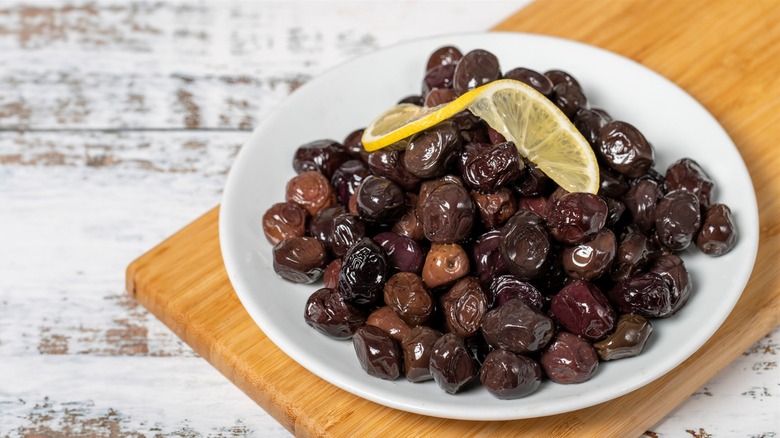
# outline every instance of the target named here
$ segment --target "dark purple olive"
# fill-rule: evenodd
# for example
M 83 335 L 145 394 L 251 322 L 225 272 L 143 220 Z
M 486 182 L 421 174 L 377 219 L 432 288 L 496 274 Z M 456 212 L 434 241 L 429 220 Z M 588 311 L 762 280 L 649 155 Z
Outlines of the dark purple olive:
M 454 75 L 453 87 L 459 96 L 470 90 L 501 78 L 501 71 L 498 59 L 491 53 L 484 50 L 478 49 L 469 52 L 460 59 L 455 70 Z
M 322 288 L 313 293 L 308 299 L 305 307 L 304 318 L 307 324 L 323 334 L 336 339 L 350 339 L 357 329 L 366 324 L 366 318 L 353 306 L 345 302 L 337 290 L 328 288 Z
M 451 121 L 444 121 L 412 137 L 403 156 L 403 164 L 410 173 L 420 178 L 426 179 L 439 177 L 445 174 L 449 166 L 457 159 L 462 146 L 460 134 L 457 125 Z
M 402 353 L 396 341 L 378 327 L 367 325 L 357 329 L 352 339 L 353 346 L 361 366 L 369 375 L 387 380 L 395 380 L 400 376 L 403 365 Z
M 604 227 L 608 213 L 608 208 L 605 202 L 597 196 L 589 193 L 568 193 L 552 204 L 547 219 L 551 234 L 559 241 L 566 244 L 576 244 L 584 241 L 592 236 Z
M 574 124 L 579 131 L 593 147 L 597 144 L 598 135 L 601 128 L 613 119 L 603 110 L 599 109 L 592 109 L 580 108 L 576 113 L 573 120 Z
M 670 295 L 671 315 L 680 310 L 688 301 L 692 288 L 690 275 L 687 270 L 682 259 L 675 255 L 674 254 L 658 256 L 651 264 L 649 270 L 658 274 L 667 282 L 670 290 Z
M 641 132 L 632 125 L 621 121 L 612 121 L 603 126 L 599 133 L 596 151 L 600 158 L 612 169 L 631 178 L 637 178 L 645 174 L 650 169 L 654 162 L 654 151 Z
M 505 79 L 513 79 L 524 83 L 530 86 L 540 93 L 549 97 L 553 91 L 553 85 L 549 78 L 539 72 L 525 68 L 515 68 L 505 73 L 503 77 Z
M 438 339 L 442 337 L 442 333 L 427 326 L 420 326 L 412 329 L 403 340 L 401 343 L 404 361 L 404 373 L 407 380 L 415 383 L 434 379 L 430 369 L 430 359 L 434 344 Z
M 591 379 L 598 367 L 598 356 L 594 348 L 585 340 L 571 333 L 560 331 L 556 335 L 550 345 L 541 356 L 540 363 L 545 373 L 551 381 L 561 384 L 571 384 L 582 383 Z
M 357 189 L 365 178 L 371 174 L 368 168 L 361 160 L 352 159 L 345 162 L 334 172 L 331 178 L 331 183 L 335 190 L 341 204 L 346 207 L 348 204 L 350 197 L 356 193 Z
M 508 274 L 497 276 L 491 282 L 488 296 L 494 297 L 496 306 L 502 306 L 512 299 L 519 299 L 527 305 L 541 311 L 544 305 L 544 300 L 540 291 L 535 287 L 529 283 L 521 280 L 514 276 Z
M 292 237 L 276 244 L 273 249 L 273 267 L 277 275 L 291 282 L 308 284 L 317 280 L 321 277 L 328 262 L 327 253 L 323 244 L 315 238 L 309 237 Z
M 424 234 L 427 239 L 434 243 L 455 243 L 467 238 L 470 234 L 475 220 L 475 206 L 468 192 L 461 186 L 457 184 L 442 184 L 427 195 L 424 200 L 420 199 L 422 206 L 418 213 L 422 220 Z
M 477 191 L 472 191 L 471 196 L 475 203 L 482 223 L 487 229 L 494 229 L 504 224 L 517 211 L 517 203 L 512 191 L 506 187 L 502 187 L 492 193 L 481 193 Z
M 556 293 L 568 283 L 571 279 L 566 273 L 562 265 L 562 246 L 554 243 L 551 247 L 547 262 L 544 269 L 538 277 L 530 282 L 546 297 L 550 297 Z
M 712 179 L 706 173 L 697 162 L 689 158 L 683 158 L 670 165 L 667 170 L 665 178 L 667 187 L 669 191 L 683 189 L 692 192 L 697 196 L 700 203 L 703 208 L 707 208 L 710 204 L 711 197 L 714 184 Z
M 671 293 L 669 285 L 659 273 L 653 272 L 647 272 L 630 277 L 617 283 L 608 294 L 609 299 L 621 313 L 633 313 L 648 317 L 666 317 L 672 314 Z
M 360 218 L 368 222 L 380 224 L 391 224 L 401 217 L 404 213 L 405 209 L 405 199 L 403 190 L 395 183 L 386 178 L 372 175 L 369 175 L 358 188 L 356 195 L 357 197 L 357 208 Z
M 417 199 L 417 206 L 418 214 L 422 209 L 423 205 L 431 193 L 442 186 L 449 184 L 454 184 L 462 187 L 466 187 L 460 177 L 453 175 L 446 175 L 440 178 L 425 181 L 421 184 Z
M 435 305 L 433 297 L 424 284 L 422 279 L 419 275 L 409 272 L 399 272 L 392 276 L 384 286 L 384 298 L 385 304 L 391 308 L 401 319 L 411 327 L 415 327 L 427 323 L 433 313 Z
M 404 159 L 404 152 L 399 150 L 386 149 L 382 149 L 377 151 L 369 153 L 367 161 L 369 168 L 374 175 L 384 177 L 396 183 L 406 191 L 416 191 L 419 187 L 420 179 L 408 171 L 403 163 Z
M 524 159 L 525 165 L 523 171 L 519 177 L 510 185 L 516 192 L 522 196 L 527 197 L 536 196 L 544 193 L 551 184 L 551 179 L 535 165 L 532 163 Z
M 555 326 L 553 320 L 536 309 L 529 306 L 519 299 L 508 300 L 504 305 L 488 311 L 482 322 L 481 330 L 486 342 L 496 348 L 502 348 L 520 354 L 532 353 L 538 351 L 547 345 L 553 335 Z
M 551 70 L 544 73 L 545 76 L 552 82 L 553 86 L 560 84 L 572 85 L 577 87 L 581 87 L 578 81 L 570 74 L 564 71 L 560 70 Z
M 345 149 L 350 155 L 354 159 L 358 159 L 365 162 L 367 157 L 368 152 L 364 148 L 362 144 L 362 136 L 364 132 L 364 129 L 358 129 L 348 134 L 343 143 Z
M 565 247 L 562 251 L 562 265 L 568 275 L 574 279 L 591 280 L 598 278 L 611 267 L 614 259 L 617 247 L 616 239 L 612 231 L 607 228 L 605 228 L 600 231 L 591 239 L 578 245 Z
M 430 70 L 435 67 L 441 65 L 457 64 L 458 62 L 463 56 L 459 49 L 453 46 L 444 46 L 435 50 L 430 56 L 426 65 L 426 71 Z
M 568 118 L 572 119 L 580 109 L 587 108 L 587 99 L 581 88 L 577 85 L 561 83 L 553 86 L 553 102 Z
M 543 225 L 544 219 L 537 214 L 526 210 L 520 210 L 512 217 L 503 228 L 501 232 L 502 239 L 500 246 L 503 261 L 508 270 L 522 280 L 528 280 L 536 278 L 542 273 L 551 245 L 549 234 Z
M 518 203 L 518 210 L 526 210 L 531 211 L 538 214 L 543 217 L 547 216 L 546 215 L 546 211 L 548 207 L 548 199 L 543 196 L 535 196 L 531 197 L 520 197 Z
M 542 374 L 540 365 L 532 359 L 501 349 L 495 349 L 489 353 L 484 361 L 480 370 L 480 380 L 483 386 L 494 396 L 500 399 L 514 399 L 524 397 L 536 391 L 541 386 Z
M 447 333 L 438 339 L 434 344 L 430 356 L 429 369 L 435 381 L 442 389 L 451 394 L 455 394 L 469 384 L 478 374 L 477 364 L 470 351 L 466 346 L 464 340 L 455 333 Z
M 318 140 L 303 145 L 298 148 L 294 156 L 293 163 L 294 170 L 298 173 L 309 171 L 317 171 L 322 173 L 325 177 L 329 179 L 333 173 L 341 164 L 350 159 L 350 155 L 346 150 L 344 146 L 333 140 Z
M 446 327 L 451 331 L 462 337 L 470 337 L 477 333 L 483 318 L 488 309 L 487 298 L 477 278 L 473 277 L 466 277 L 457 281 L 451 289 L 441 296 L 440 301 Z
M 457 98 L 455 91 L 449 88 L 436 88 L 438 89 L 433 89 L 426 94 L 424 102 L 424 106 L 430 108 L 445 104 L 451 102 Z
M 501 186 L 515 180 L 521 173 L 520 156 L 513 142 L 505 142 L 480 149 L 466 161 L 463 171 L 463 179 L 471 188 L 487 192 L 493 192 Z
M 737 237 L 737 230 L 729 207 L 723 204 L 712 204 L 706 211 L 701 229 L 696 237 L 696 243 L 698 248 L 704 253 L 711 256 L 720 256 L 727 253 L 736 245 Z
M 618 319 L 615 331 L 603 340 L 592 344 L 601 359 L 606 361 L 638 356 L 642 350 L 653 329 L 649 321 L 641 316 L 633 314 L 622 314 Z
M 582 280 L 573 280 L 551 299 L 550 314 L 553 319 L 569 331 L 592 341 L 605 337 L 614 327 L 616 316 L 615 312 L 602 292 L 592 283 Z
M 309 235 L 315 238 L 328 248 L 333 234 L 333 222 L 336 217 L 346 214 L 346 210 L 343 206 L 337 205 L 337 206 L 325 208 L 318 212 L 312 219 L 309 224 Z
M 473 272 L 479 278 L 482 285 L 486 286 L 490 284 L 493 278 L 500 274 L 508 272 L 502 258 L 500 250 L 501 234 L 501 230 L 491 230 L 477 238 L 472 247 L 472 258 L 474 261 Z M 492 305 L 493 300 L 489 298 L 489 304 Z
M 491 127 L 489 125 L 487 128 L 488 132 L 488 136 L 490 144 L 495 144 L 502 143 L 507 141 L 504 135 L 500 133 Z
M 621 199 L 625 193 L 630 189 L 629 185 L 625 178 L 622 174 L 615 172 L 604 166 L 599 166 L 600 172 L 599 174 L 600 178 L 600 188 L 598 194 L 603 196 L 617 199 Z
M 432 90 L 437 89 L 448 89 L 453 87 L 453 78 L 457 64 L 443 64 L 441 65 L 435 66 L 427 71 L 423 79 L 422 88 L 422 95 L 425 95 Z
M 333 218 L 332 229 L 332 233 L 326 245 L 335 257 L 343 257 L 348 251 L 348 250 L 366 236 L 366 228 L 364 223 L 356 217 L 348 214 L 343 214 Z
M 679 189 L 668 193 L 657 203 L 655 227 L 660 241 L 665 247 L 675 251 L 683 250 L 688 247 L 701 226 L 701 219 L 699 201 L 695 194 L 686 190 Z
M 347 301 L 356 304 L 369 304 L 376 303 L 382 295 L 384 285 L 389 275 L 389 265 L 383 250 L 374 242 L 366 237 L 351 248 L 344 257 L 338 283 L 339 290 Z
M 622 280 L 629 277 L 642 268 L 648 261 L 653 251 L 652 245 L 645 235 L 640 232 L 635 226 L 628 226 L 621 236 L 619 244 L 616 251 L 615 260 L 612 270 L 611 278 L 614 280 Z
M 415 241 L 407 237 L 390 231 L 382 232 L 373 237 L 373 240 L 380 245 L 385 252 L 390 265 L 399 271 L 404 272 L 412 272 L 417 274 L 421 274 L 425 259 L 425 253 L 421 246 Z
M 649 236 L 654 228 L 656 223 L 656 209 L 658 201 L 662 195 L 658 185 L 655 181 L 648 179 L 638 181 L 623 197 L 623 202 L 631 217 L 631 221 L 635 224 L 642 233 Z
M 602 198 L 606 203 L 608 207 L 608 215 L 607 220 L 605 226 L 611 228 L 616 228 L 622 221 L 626 208 L 624 203 L 616 199 L 608 197 L 602 196 Z
M 304 236 L 306 232 L 307 212 L 299 205 L 287 202 L 281 202 L 273 205 L 265 212 L 262 218 L 262 224 L 264 233 L 268 241 L 273 245 L 292 237 L 300 237 Z

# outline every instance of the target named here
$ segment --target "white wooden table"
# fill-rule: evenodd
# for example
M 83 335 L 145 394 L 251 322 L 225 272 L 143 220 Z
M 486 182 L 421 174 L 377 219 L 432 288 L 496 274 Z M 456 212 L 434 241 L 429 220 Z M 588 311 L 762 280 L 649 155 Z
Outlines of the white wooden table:
M 486 29 L 527 3 L 519 2 L 405 1 L 233 2 L 186 3 L 114 2 L 67 3 L 36 1 L 0 3 L 0 436 L 288 436 L 282 427 L 123 292 L 124 269 L 131 260 L 218 202 L 227 170 L 254 125 L 297 86 L 331 66 L 395 42 L 429 35 Z M 693 395 L 681 407 L 646 433 L 650 436 L 774 437 L 780 433 L 780 369 L 778 365 L 780 330 L 775 330 Z

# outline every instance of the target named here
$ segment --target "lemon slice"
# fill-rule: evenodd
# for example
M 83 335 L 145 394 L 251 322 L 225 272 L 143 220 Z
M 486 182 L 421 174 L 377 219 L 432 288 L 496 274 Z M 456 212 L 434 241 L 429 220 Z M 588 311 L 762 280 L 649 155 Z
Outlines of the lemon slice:
M 560 109 L 533 88 L 519 81 L 505 79 L 495 81 L 465 93 L 452 102 L 433 108 L 427 108 L 409 104 L 396 105 L 375 119 L 365 130 L 362 139 L 364 148 L 368 151 L 378 150 L 426 129 L 467 109 L 515 144 L 520 154 L 535 164 L 561 187 L 570 192 L 586 192 L 595 194 L 599 188 L 599 170 L 595 155 L 588 142 Z

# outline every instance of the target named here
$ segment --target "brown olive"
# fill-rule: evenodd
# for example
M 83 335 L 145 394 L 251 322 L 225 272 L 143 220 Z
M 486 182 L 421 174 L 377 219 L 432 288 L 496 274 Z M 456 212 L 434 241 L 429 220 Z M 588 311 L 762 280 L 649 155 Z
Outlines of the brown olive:
M 642 350 L 653 329 L 649 321 L 645 318 L 639 315 L 633 314 L 623 314 L 618 318 L 615 331 L 603 340 L 593 344 L 600 358 L 606 361 L 619 359 L 637 356 Z
M 273 245 L 292 237 L 300 237 L 305 235 L 307 215 L 306 211 L 298 205 L 287 202 L 277 203 L 267 210 L 262 219 L 263 231 L 268 241 Z
M 683 250 L 689 246 L 701 225 L 700 208 L 698 198 L 691 192 L 682 189 L 668 192 L 658 203 L 656 209 L 656 219 L 655 224 L 656 232 L 661 243 L 666 247 L 675 251 Z
M 550 316 L 568 331 L 592 341 L 605 337 L 614 328 L 616 314 L 607 299 L 598 287 L 592 283 L 582 280 L 574 280 L 568 284 L 553 297 L 550 304 Z
M 338 285 L 338 278 L 339 272 L 341 268 L 342 263 L 342 259 L 339 258 L 332 261 L 327 265 L 325 270 L 323 274 L 323 280 L 325 288 L 337 289 Z
M 505 265 L 510 272 L 523 280 L 536 279 L 542 273 L 550 251 L 551 244 L 548 233 L 543 224 L 543 218 L 537 214 L 527 210 L 520 210 L 512 217 L 502 229 L 501 234 L 502 239 L 500 245 L 502 258 Z
M 632 125 L 621 121 L 612 121 L 603 126 L 599 132 L 596 151 L 602 160 L 612 169 L 631 178 L 637 178 L 645 174 L 654 162 L 654 150 L 639 130 Z
M 470 235 L 475 219 L 476 208 L 467 190 L 458 184 L 443 184 L 431 191 L 424 200 L 420 200 L 422 207 L 418 212 L 422 220 L 425 237 L 433 243 L 454 243 L 464 240 Z
M 410 326 L 414 327 L 427 323 L 433 313 L 435 305 L 433 297 L 424 284 L 421 277 L 411 272 L 399 272 L 391 277 L 384 286 L 384 302 L 388 306 L 405 322 Z
M 431 351 L 429 369 L 436 383 L 444 390 L 453 395 L 465 387 L 479 374 L 477 364 L 471 352 L 466 346 L 463 338 L 454 333 L 446 333 L 435 342 Z
M 451 121 L 444 121 L 412 137 L 407 146 L 403 159 L 403 163 L 407 170 L 417 177 L 426 179 L 443 176 L 449 166 L 457 158 L 462 144 L 457 125 Z
M 297 283 L 312 283 L 320 278 L 328 262 L 326 250 L 322 243 L 311 237 L 293 237 L 278 243 L 273 249 L 273 269 L 281 277 L 289 281 Z
M 463 56 L 460 50 L 453 46 L 444 46 L 435 50 L 430 56 L 427 62 L 426 71 L 431 69 L 439 65 L 457 64 L 457 63 Z
M 481 331 L 486 341 L 495 348 L 502 348 L 520 354 L 532 353 L 541 349 L 549 342 L 553 335 L 555 326 L 553 320 L 538 310 L 529 306 L 519 299 L 511 299 L 501 306 L 489 311 L 482 322 Z
M 442 333 L 427 326 L 419 326 L 410 330 L 406 337 L 402 340 L 401 345 L 404 361 L 404 373 L 407 380 L 416 383 L 433 379 L 430 369 L 430 359 L 434 343 L 442 336 Z
M 466 275 L 470 271 L 469 259 L 464 249 L 459 244 L 433 244 L 426 257 L 422 272 L 422 277 L 426 286 L 430 288 L 434 288 L 440 286 L 450 283 Z
M 469 52 L 460 59 L 455 70 L 453 82 L 453 87 L 460 96 L 467 91 L 501 78 L 501 71 L 498 59 L 491 53 L 484 50 L 478 49 Z
M 541 386 L 542 374 L 540 365 L 532 359 L 501 349 L 494 349 L 486 357 L 480 370 L 480 380 L 483 386 L 494 396 L 500 399 L 514 399 L 524 397 L 536 391 Z
M 571 333 L 560 331 L 556 335 L 550 345 L 543 353 L 540 361 L 545 374 L 554 382 L 562 384 L 573 384 L 585 382 L 591 378 L 599 366 L 598 356 L 594 348 L 585 340 Z
M 714 182 L 700 166 L 697 162 L 689 158 L 683 158 L 670 165 L 665 176 L 666 184 L 669 191 L 683 189 L 691 192 L 697 196 L 700 204 L 703 208 L 707 208 L 710 204 Z
M 362 367 L 369 375 L 387 380 L 394 380 L 398 378 L 402 372 L 403 362 L 401 351 L 396 341 L 386 333 L 378 327 L 368 325 L 358 328 L 352 339 L 354 349 Z
M 517 210 L 517 202 L 511 190 L 505 187 L 503 187 L 492 193 L 481 193 L 477 191 L 471 191 L 471 197 L 476 205 L 483 225 L 488 229 L 494 229 L 504 224 Z
M 337 290 L 330 288 L 322 288 L 313 293 L 307 301 L 304 314 L 304 318 L 307 324 L 327 336 L 338 339 L 347 339 L 353 336 L 356 330 L 366 324 L 366 318 L 353 306 L 345 302 Z
M 391 231 L 409 238 L 413 240 L 418 241 L 424 238 L 424 232 L 422 224 L 417 215 L 417 195 L 410 193 L 405 193 L 405 203 L 406 209 L 403 215 L 392 226 Z
M 395 340 L 401 342 L 411 329 L 389 306 L 385 306 L 378 308 L 369 314 L 366 323 L 368 325 L 378 327 L 388 334 Z
M 337 202 L 336 194 L 329 180 L 319 172 L 315 171 L 306 171 L 297 175 L 288 182 L 286 190 L 286 201 L 296 204 L 302 207 L 313 217 L 321 210 L 328 207 L 335 206 Z
M 711 256 L 720 256 L 727 253 L 736 245 L 737 237 L 737 230 L 729 207 L 723 204 L 712 204 L 706 211 L 701 229 L 696 237 L 696 243 L 699 249 L 704 253 Z
M 488 309 L 487 302 L 487 298 L 481 287 L 479 280 L 475 277 L 466 277 L 459 280 L 449 291 L 442 295 L 441 300 L 441 305 L 445 320 L 445 324 L 448 329 L 462 337 L 469 337 L 477 333 L 483 318 Z
M 612 231 L 605 227 L 589 240 L 574 246 L 565 247 L 562 252 L 562 265 L 568 275 L 575 279 L 593 280 L 599 277 L 611 267 L 615 256 L 617 246 L 615 237 Z

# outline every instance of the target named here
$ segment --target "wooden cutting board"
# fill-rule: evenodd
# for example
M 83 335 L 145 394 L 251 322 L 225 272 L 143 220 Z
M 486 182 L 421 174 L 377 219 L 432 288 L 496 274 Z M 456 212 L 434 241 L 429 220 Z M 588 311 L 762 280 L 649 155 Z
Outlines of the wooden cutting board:
M 724 126 L 744 157 L 756 187 L 760 216 L 760 243 L 757 263 L 743 296 L 723 326 L 704 347 L 673 371 L 647 386 L 610 402 L 566 414 L 534 419 L 502 422 L 456 421 L 422 416 L 390 409 L 356 397 L 323 381 L 289 359 L 256 327 L 232 290 L 221 259 L 217 230 L 218 208 L 213 209 L 132 263 L 127 269 L 127 291 L 294 434 L 302 436 L 421 436 L 504 435 L 545 436 L 638 436 L 670 412 L 710 378 L 779 323 L 780 279 L 777 260 L 780 255 L 780 195 L 777 172 L 780 168 L 780 32 L 780 4 L 777 0 L 723 1 L 604 1 L 547 0 L 534 3 L 497 26 L 497 30 L 530 32 L 565 37 L 599 46 L 633 59 L 671 79 L 699 100 Z

